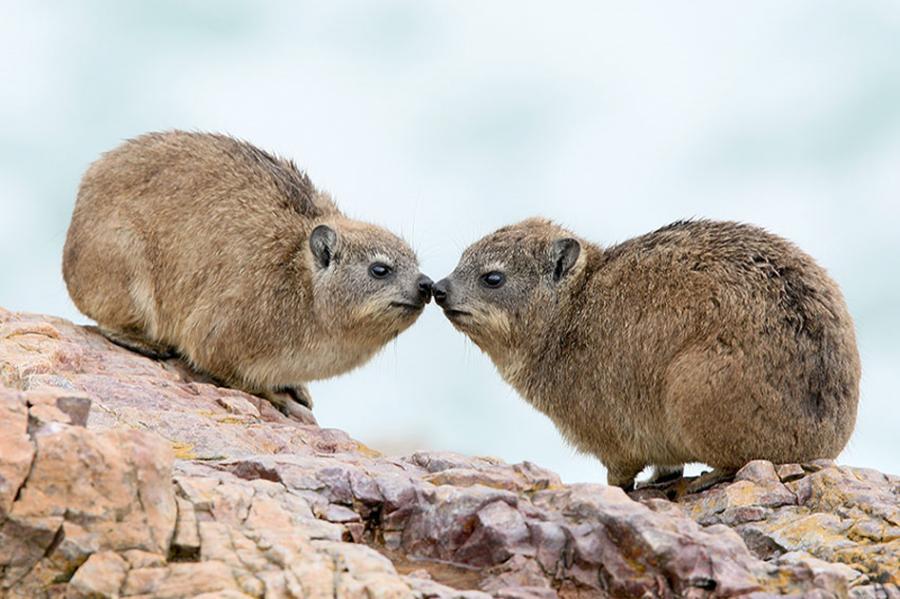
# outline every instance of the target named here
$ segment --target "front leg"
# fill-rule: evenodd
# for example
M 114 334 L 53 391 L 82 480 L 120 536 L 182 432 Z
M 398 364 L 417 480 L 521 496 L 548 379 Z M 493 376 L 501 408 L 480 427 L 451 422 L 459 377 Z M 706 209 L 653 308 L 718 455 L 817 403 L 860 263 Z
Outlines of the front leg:
M 653 472 L 650 479 L 638 485 L 639 488 L 653 487 L 660 488 L 666 487 L 682 478 L 684 470 L 684 464 L 677 465 L 654 465 Z
M 634 490 L 634 484 L 635 478 L 642 470 L 643 466 L 638 467 L 623 465 L 607 465 L 607 484 L 610 486 L 616 486 L 621 488 L 627 492 Z
M 312 400 L 310 395 L 306 386 L 301 384 L 295 386 L 283 387 L 265 392 L 263 396 L 279 409 L 283 414 L 304 424 L 317 425 L 317 422 L 312 412 Z
M 288 394 L 292 400 L 300 404 L 311 411 L 313 407 L 313 401 L 306 385 L 302 384 L 292 386 L 288 386 L 278 389 L 277 392 L 282 392 Z

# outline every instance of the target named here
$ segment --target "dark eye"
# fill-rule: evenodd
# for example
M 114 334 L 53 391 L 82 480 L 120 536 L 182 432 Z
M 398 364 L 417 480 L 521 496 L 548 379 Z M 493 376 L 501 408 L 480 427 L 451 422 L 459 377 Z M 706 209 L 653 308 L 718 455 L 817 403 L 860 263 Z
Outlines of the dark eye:
M 484 286 L 490 288 L 499 288 L 505 283 L 506 279 L 504 273 L 493 271 L 482 275 L 481 281 Z
M 369 274 L 374 278 L 378 279 L 382 279 L 390 275 L 392 271 L 391 267 L 383 263 L 379 262 L 373 262 L 369 267 Z

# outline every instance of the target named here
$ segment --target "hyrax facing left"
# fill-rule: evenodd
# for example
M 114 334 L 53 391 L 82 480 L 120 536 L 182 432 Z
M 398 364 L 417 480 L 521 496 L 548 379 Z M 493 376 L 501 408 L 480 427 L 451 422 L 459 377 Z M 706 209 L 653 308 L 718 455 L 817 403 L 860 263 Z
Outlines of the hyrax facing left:
M 490 356 L 503 377 L 531 403 L 551 418 L 569 442 L 582 451 L 596 455 L 608 468 L 608 483 L 628 488 L 645 465 L 655 465 L 658 479 L 679 476 L 685 462 L 704 462 L 726 473 L 756 458 L 780 463 L 837 457 L 853 430 L 857 407 L 860 367 L 852 321 L 838 287 L 811 258 L 789 242 L 755 227 L 727 222 L 680 222 L 612 247 L 600 248 L 545 220 L 533 219 L 495 231 L 466 250 L 452 275 L 434 285 L 434 297 L 450 321 Z
M 334 376 L 359 366 L 415 321 L 430 298 L 431 281 L 419 272 L 416 256 L 405 242 L 385 229 L 343 217 L 328 195 L 318 191 L 296 166 L 237 139 L 222 135 L 173 131 L 147 134 L 122 144 L 91 165 L 82 181 L 64 250 L 63 273 L 72 300 L 114 342 L 152 356 L 179 353 L 197 368 L 225 384 L 267 397 L 284 411 L 305 418 L 311 405 L 305 382 Z

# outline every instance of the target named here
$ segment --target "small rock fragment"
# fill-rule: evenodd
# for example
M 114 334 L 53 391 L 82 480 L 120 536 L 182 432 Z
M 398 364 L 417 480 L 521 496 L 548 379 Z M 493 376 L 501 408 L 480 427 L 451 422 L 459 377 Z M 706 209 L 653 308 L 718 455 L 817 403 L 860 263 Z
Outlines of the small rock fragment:
M 748 463 L 739 470 L 734 477 L 735 481 L 745 480 L 760 485 L 765 485 L 780 482 L 773 463 L 763 460 L 755 460 Z
M 92 555 L 75 573 L 70 582 L 70 586 L 73 591 L 87 597 L 118 597 L 125 580 L 130 565 L 121 557 L 112 551 L 104 551 Z
M 805 476 L 806 472 L 800 464 L 783 464 L 778 466 L 777 467 L 777 473 L 781 482 L 791 482 L 799 479 Z

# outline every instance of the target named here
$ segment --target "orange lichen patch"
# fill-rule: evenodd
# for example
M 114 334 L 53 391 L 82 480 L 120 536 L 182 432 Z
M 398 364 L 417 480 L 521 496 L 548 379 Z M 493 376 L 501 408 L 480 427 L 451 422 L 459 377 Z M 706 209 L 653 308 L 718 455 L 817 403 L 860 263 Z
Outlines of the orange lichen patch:
M 854 522 L 847 534 L 848 538 L 858 543 L 880 542 L 892 540 L 891 536 L 885 523 L 870 519 Z
M 757 504 L 765 492 L 764 488 L 752 483 L 748 481 L 738 481 L 726 487 L 725 493 L 730 503 L 735 506 L 744 506 Z
M 844 521 L 836 515 L 827 513 L 814 513 L 789 522 L 770 532 L 770 536 L 780 545 L 789 550 L 804 550 L 820 558 L 821 548 L 825 547 L 832 549 L 856 545 L 845 534 L 852 522 Z
M 195 446 L 189 443 L 175 442 L 170 443 L 176 459 L 187 460 L 195 459 L 197 457 L 194 452 Z
M 790 588 L 796 584 L 796 577 L 792 572 L 785 570 L 779 570 L 775 575 L 765 580 L 761 590 L 765 592 L 776 593 L 780 594 L 785 590 Z
M 195 410 L 194 413 L 199 416 L 207 418 L 218 418 L 221 414 L 216 412 L 212 410 Z
M 707 494 L 698 499 L 691 498 L 691 501 L 685 504 L 688 508 L 688 513 L 691 517 L 696 519 L 708 514 L 720 513 L 730 508 L 760 505 L 768 491 L 767 489 L 748 481 L 736 481 L 722 490 L 712 490 Z
M 900 540 L 876 546 L 857 546 L 833 551 L 832 560 L 845 564 L 867 575 L 872 581 L 900 585 Z
M 362 455 L 369 458 L 377 458 L 384 457 L 382 453 L 360 442 L 356 442 L 356 450 Z
M 216 417 L 216 421 L 223 424 L 233 425 L 246 424 L 249 422 L 249 419 L 245 417 L 227 416 L 223 416 L 219 417 Z
M 545 486 L 541 485 L 537 485 L 533 486 L 526 491 L 526 493 L 533 493 L 539 491 L 558 491 L 563 489 L 566 487 L 561 483 L 558 484 L 554 483 L 550 483 Z

